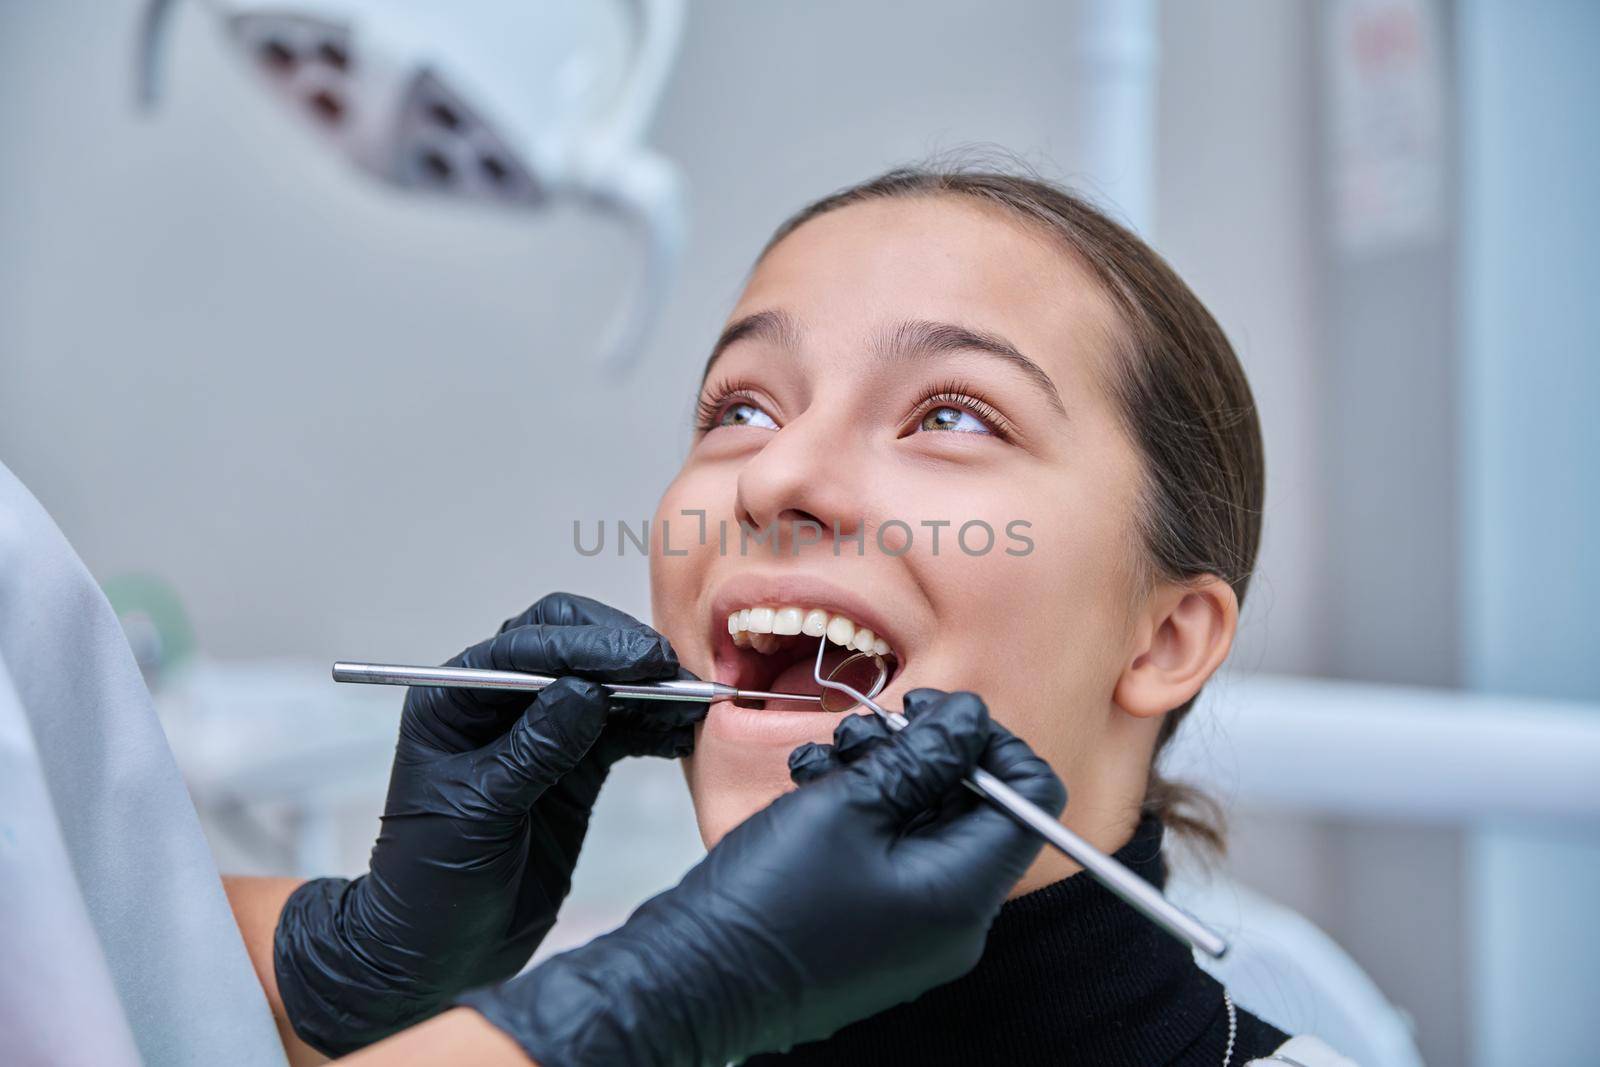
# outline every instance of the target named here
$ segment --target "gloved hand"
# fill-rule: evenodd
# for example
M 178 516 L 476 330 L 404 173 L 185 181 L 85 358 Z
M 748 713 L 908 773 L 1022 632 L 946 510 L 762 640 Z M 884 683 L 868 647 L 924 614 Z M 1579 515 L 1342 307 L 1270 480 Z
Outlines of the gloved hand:
M 415 687 L 406 696 L 387 799 L 367 874 L 353 881 L 320 878 L 295 890 L 279 918 L 274 945 L 276 981 L 290 1021 L 299 1037 L 327 1054 L 350 1052 L 430 1015 L 466 989 L 516 974 L 551 927 L 569 884 L 595 800 L 611 766 L 624 755 L 682 756 L 693 747 L 693 723 L 704 715 L 704 703 L 609 701 L 598 681 L 626 682 L 678 676 L 678 663 L 666 639 L 629 615 L 584 597 L 558 593 L 545 597 L 490 639 L 464 651 L 448 665 L 556 674 L 560 679 L 540 693 Z
M 791 775 L 805 783 L 731 831 L 676 887 L 644 903 L 620 928 L 506 983 L 462 997 L 545 1067 L 604 1065 L 710 1067 L 828 1036 L 846 1024 L 915 997 L 970 970 L 981 954 L 990 923 L 1041 847 L 1040 840 L 968 792 L 958 783 L 979 764 L 1046 809 L 1058 814 L 1066 800 L 1061 782 L 1026 744 L 991 722 L 983 702 L 971 694 L 916 690 L 904 698 L 911 725 L 899 735 L 860 715 L 842 720 L 833 746 L 803 746 L 791 756 Z

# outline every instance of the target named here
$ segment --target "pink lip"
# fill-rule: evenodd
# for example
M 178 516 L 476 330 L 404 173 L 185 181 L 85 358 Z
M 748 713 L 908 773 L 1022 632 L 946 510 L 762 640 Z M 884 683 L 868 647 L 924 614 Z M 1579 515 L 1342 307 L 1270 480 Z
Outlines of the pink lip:
M 731 742 L 741 745 L 769 746 L 781 749 L 785 754 L 806 741 L 830 743 L 835 729 L 844 716 L 858 712 L 837 713 L 759 710 L 741 707 L 726 701 L 712 705 L 703 723 L 701 737 L 697 744 L 697 751 L 707 751 L 706 740 Z

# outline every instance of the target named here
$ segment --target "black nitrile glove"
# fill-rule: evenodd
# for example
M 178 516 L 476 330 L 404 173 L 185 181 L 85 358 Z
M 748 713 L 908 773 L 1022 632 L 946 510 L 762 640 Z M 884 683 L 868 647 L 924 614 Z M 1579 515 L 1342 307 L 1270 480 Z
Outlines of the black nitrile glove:
M 1065 790 L 1047 765 L 1021 741 L 990 721 L 985 705 L 973 694 L 916 690 L 904 698 L 911 726 L 895 735 L 863 716 L 844 719 L 833 746 L 804 745 L 791 756 L 792 774 L 804 783 L 734 829 L 677 886 L 643 904 L 622 927 L 502 985 L 462 997 L 545 1067 L 713 1067 L 816 1039 L 961 976 L 978 961 L 993 917 L 1042 846 L 1039 839 L 962 788 L 959 781 L 980 765 L 1053 814 L 1065 805 Z
M 322 1052 L 343 1055 L 439 1011 L 456 993 L 517 973 L 552 926 L 570 881 L 595 800 L 611 765 L 626 755 L 684 756 L 693 746 L 693 725 L 705 712 L 704 703 L 609 701 L 598 681 L 626 682 L 678 676 L 678 663 L 665 638 L 628 615 L 587 598 L 553 593 L 504 625 L 497 636 L 466 650 L 448 665 L 555 674 L 561 678 L 540 693 L 416 687 L 407 693 L 382 824 L 367 874 L 355 880 L 323 879 L 308 882 L 291 894 L 276 928 L 274 955 L 278 988 L 295 1033 Z

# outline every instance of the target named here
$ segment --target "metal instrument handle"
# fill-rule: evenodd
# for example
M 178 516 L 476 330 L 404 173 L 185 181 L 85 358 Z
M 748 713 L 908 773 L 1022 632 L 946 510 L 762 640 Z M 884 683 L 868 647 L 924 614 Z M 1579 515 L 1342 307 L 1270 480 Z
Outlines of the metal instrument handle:
M 429 686 L 538 692 L 556 681 L 554 676 L 530 672 L 452 667 L 437 667 L 349 662 L 340 661 L 333 664 L 332 677 L 337 682 L 407 686 Z M 735 691 L 718 683 L 684 679 L 637 684 L 605 683 L 604 687 L 613 695 L 642 700 L 670 700 L 711 701 L 724 699 Z

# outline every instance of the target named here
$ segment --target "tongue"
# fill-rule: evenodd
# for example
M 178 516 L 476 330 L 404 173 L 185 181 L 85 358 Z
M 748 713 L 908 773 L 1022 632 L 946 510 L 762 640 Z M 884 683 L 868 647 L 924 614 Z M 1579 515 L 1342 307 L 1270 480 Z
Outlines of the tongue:
M 819 695 L 823 691 L 813 677 L 813 670 L 816 660 L 815 651 L 811 650 L 782 670 L 769 685 L 770 691 L 801 694 Z M 824 654 L 822 672 L 824 678 L 853 653 L 830 642 Z M 765 706 L 769 710 L 788 710 L 817 711 L 821 710 L 819 703 L 812 701 L 788 701 L 768 700 Z

